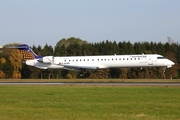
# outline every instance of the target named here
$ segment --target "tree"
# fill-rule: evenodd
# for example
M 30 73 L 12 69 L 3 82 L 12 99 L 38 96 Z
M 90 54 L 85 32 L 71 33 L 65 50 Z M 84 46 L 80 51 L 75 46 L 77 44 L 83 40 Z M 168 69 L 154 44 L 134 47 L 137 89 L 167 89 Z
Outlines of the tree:
M 173 78 L 171 77 L 176 78 L 177 78 L 178 74 L 177 76 L 178 71 L 177 73 L 179 67 L 176 65 L 174 66 L 173 66 L 170 68 L 166 70 L 165 75 L 166 73 L 166 78 Z M 171 60 L 176 64 L 178 64 L 178 63 L 175 57 L 175 53 L 167 51 L 169 52 L 166 53 L 166 57 Z
M 14 69 L 10 68 L 11 70 L 7 70 L 8 66 L 9 67 L 11 66 L 7 63 L 4 69 L 4 71 L 6 71 L 9 77 L 11 76 L 13 78 L 21 78 L 20 70 L 22 69 L 22 55 L 19 50 L 15 49 L 10 49 L 4 48 L 3 51 L 4 56 L 7 56 L 3 58 L 5 58 L 8 63 L 9 61 L 12 66 L 13 68 Z M 16 44 L 11 44 L 14 45 L 18 45 Z M 14 71 L 11 71 L 12 69 Z
M 139 42 L 138 43 L 134 43 L 134 48 L 135 54 L 141 54 L 145 52 L 146 50 L 146 48 L 144 44 Z
M 160 41 L 157 45 L 157 53 L 162 55 L 165 56 L 165 50 L 164 46 Z
M 52 56 L 54 54 L 53 47 L 49 45 L 46 44 L 42 50 L 42 55 L 45 56 Z
M 179 65 L 180 63 L 180 44 L 177 49 L 176 56 L 176 58 Z

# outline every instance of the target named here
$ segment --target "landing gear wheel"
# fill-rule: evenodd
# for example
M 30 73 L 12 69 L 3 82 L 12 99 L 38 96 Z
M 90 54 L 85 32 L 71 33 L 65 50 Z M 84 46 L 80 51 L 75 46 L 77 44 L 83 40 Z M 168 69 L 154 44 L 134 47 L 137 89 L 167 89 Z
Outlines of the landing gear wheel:
M 166 67 L 163 67 L 163 71 L 162 75 L 163 73 L 163 78 L 166 79 L 165 73 L 166 69 Z

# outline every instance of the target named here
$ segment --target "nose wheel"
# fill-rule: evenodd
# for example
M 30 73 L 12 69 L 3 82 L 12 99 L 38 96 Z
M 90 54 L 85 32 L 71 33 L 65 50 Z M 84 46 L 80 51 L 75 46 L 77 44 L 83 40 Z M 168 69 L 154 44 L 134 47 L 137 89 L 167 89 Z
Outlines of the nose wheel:
M 163 71 L 162 75 L 163 73 L 163 78 L 166 79 L 165 73 L 166 71 L 166 67 L 163 67 Z
M 166 71 L 166 67 L 163 67 L 163 73 L 167 72 Z

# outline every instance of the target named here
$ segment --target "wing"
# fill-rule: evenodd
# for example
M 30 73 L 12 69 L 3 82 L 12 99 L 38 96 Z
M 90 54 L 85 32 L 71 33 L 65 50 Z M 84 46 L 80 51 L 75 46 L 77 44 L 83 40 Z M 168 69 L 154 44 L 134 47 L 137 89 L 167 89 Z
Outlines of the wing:
M 61 66 L 64 66 L 63 69 L 72 70 L 86 69 L 89 70 L 95 70 L 99 68 L 95 66 L 85 65 L 72 65 L 64 64 Z

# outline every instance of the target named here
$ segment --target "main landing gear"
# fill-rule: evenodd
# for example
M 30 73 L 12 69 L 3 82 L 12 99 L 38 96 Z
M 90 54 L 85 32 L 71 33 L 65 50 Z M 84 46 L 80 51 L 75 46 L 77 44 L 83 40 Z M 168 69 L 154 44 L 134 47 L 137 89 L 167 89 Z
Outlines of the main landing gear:
M 90 77 L 88 76 L 90 75 L 89 71 L 88 71 L 84 69 L 80 69 L 79 77 L 82 78 Z

